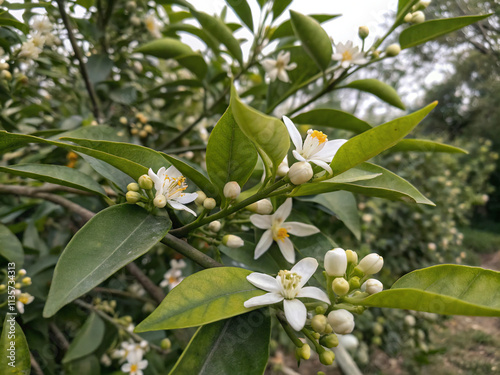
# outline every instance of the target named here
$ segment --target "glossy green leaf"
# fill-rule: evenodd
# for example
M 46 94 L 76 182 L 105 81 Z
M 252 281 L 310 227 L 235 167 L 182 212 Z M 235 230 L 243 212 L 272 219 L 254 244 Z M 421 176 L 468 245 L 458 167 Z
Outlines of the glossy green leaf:
M 304 198 L 301 200 L 317 203 L 331 211 L 338 217 L 354 235 L 359 241 L 361 237 L 361 224 L 357 206 L 356 200 L 352 193 L 345 191 L 338 191 L 334 192 L 326 193 L 309 198 Z
M 407 151 L 422 152 L 430 152 L 457 153 L 468 154 L 468 152 L 461 148 L 429 140 L 417 139 L 403 139 L 394 146 L 387 151 L 392 152 L 403 152 Z
M 332 161 L 331 164 L 334 175 L 339 174 L 355 166 L 364 161 L 368 160 L 389 148 L 393 146 L 408 134 L 438 103 L 434 102 L 422 109 L 406 116 L 399 118 L 378 126 L 362 133 L 350 139 L 343 145 L 339 149 Z
M 240 44 L 237 39 L 233 35 L 231 29 L 221 20 L 205 13 L 196 11 L 192 8 L 191 12 L 193 15 L 199 22 L 205 31 L 210 34 L 227 48 L 228 51 L 242 66 L 243 62 L 243 57 L 241 48 Z
M 203 42 L 217 54 L 220 52 L 219 43 L 213 36 L 207 33 L 202 29 L 194 25 L 189 24 L 185 23 L 177 23 L 168 25 L 168 33 L 172 32 L 176 36 L 178 31 L 183 31 L 191 34 L 197 37 Z
M 492 14 L 485 14 L 487 15 L 466 16 L 451 18 L 432 20 L 427 21 L 419 24 L 413 25 L 402 31 L 399 37 L 399 43 L 402 49 L 410 48 L 422 44 L 459 29 L 489 17 Z
M 175 59 L 182 65 L 190 70 L 200 78 L 202 78 L 206 75 L 207 69 L 207 64 L 201 55 L 193 51 L 189 46 L 174 38 L 160 38 L 138 47 L 135 51 L 141 53 L 165 59 Z
M 446 264 L 429 267 L 411 272 L 401 278 L 388 290 L 383 291 L 356 302 L 365 306 L 397 308 L 449 315 L 500 316 L 500 272 L 476 267 Z
M 302 237 L 294 236 L 292 241 L 297 251 L 300 255 L 300 258 L 311 257 L 315 258 L 322 267 L 324 261 L 324 257 L 325 253 L 333 248 L 337 247 L 336 243 L 329 237 L 321 232 L 310 236 Z M 321 270 L 319 267 L 316 272 L 317 275 L 321 275 Z M 303 222 L 306 220 L 300 220 Z
M 89 221 L 75 234 L 64 250 L 56 266 L 53 279 L 43 314 L 45 318 L 53 315 L 62 307 L 92 289 L 124 266 L 145 253 L 165 236 L 171 226 L 171 220 L 166 216 L 156 216 L 149 213 L 137 205 L 122 204 L 110 207 L 100 212 Z
M 101 318 L 96 313 L 92 313 L 80 329 L 71 343 L 67 351 L 62 360 L 62 363 L 67 363 L 76 359 L 87 356 L 95 351 L 100 345 L 104 337 L 105 329 L 105 325 Z
M 272 164 L 275 171 L 287 154 L 290 144 L 288 131 L 283 123 L 279 120 L 273 117 L 268 116 L 244 104 L 239 98 L 234 87 L 232 88 L 230 105 L 234 118 L 242 131 L 254 144 L 263 159 L 267 158 Z
M 360 119 L 349 113 L 343 111 L 331 109 L 316 109 L 295 116 L 292 120 L 295 124 L 302 124 L 316 126 L 321 126 L 352 131 L 358 134 L 371 129 L 373 127 L 368 123 Z
M 271 320 L 267 309 L 261 309 L 226 320 L 209 324 L 199 328 L 184 351 L 169 375 L 183 375 L 188 374 L 211 375 L 229 374 L 250 375 L 263 374 L 266 367 L 269 355 L 269 348 L 271 328 Z M 251 350 L 245 350 L 241 348 L 251 348 Z
M 246 277 L 252 272 L 244 269 L 231 267 L 219 267 L 202 270 L 186 278 L 169 293 L 156 310 L 137 326 L 135 332 L 141 332 L 159 330 L 166 330 L 199 326 L 249 312 L 243 305 L 246 300 L 266 293 L 247 282 Z
M 234 11 L 245 25 L 253 32 L 253 19 L 251 9 L 246 0 L 225 0 Z
M 353 81 L 341 88 L 351 88 L 355 89 L 372 94 L 376 96 L 387 103 L 403 110 L 405 109 L 405 105 L 401 100 L 395 89 L 389 85 L 382 82 L 376 79 L 365 79 Z
M 292 191 L 291 195 L 295 196 L 312 195 L 341 190 L 344 190 L 360 194 L 394 200 L 430 205 L 435 204 L 421 194 L 414 186 L 404 179 L 389 171 L 377 165 L 369 163 L 362 163 L 357 168 L 365 171 L 368 175 L 381 174 L 377 177 L 353 182 L 334 182 L 337 177 L 341 177 L 342 175 L 337 176 L 332 179 L 323 181 L 318 183 L 304 184 L 299 186 Z
M 13 27 L 21 31 L 25 34 L 29 34 L 29 26 L 19 21 L 13 16 L 4 10 L 4 11 L 0 10 L 0 26 L 4 26 Z
M 4 258 L 10 262 L 14 262 L 16 265 L 16 267 L 22 267 L 24 260 L 24 250 L 22 245 L 17 236 L 12 233 L 4 224 L 0 224 L 0 256 Z
M 113 61 L 109 58 L 107 54 L 97 54 L 89 57 L 86 65 L 88 72 L 90 82 L 94 85 L 107 79 L 114 65 Z
M 11 165 L 8 167 L 0 167 L 0 171 L 11 174 L 23 177 L 35 179 L 42 181 L 70 187 L 84 191 L 98 194 L 102 196 L 106 196 L 105 192 L 99 184 L 93 180 L 87 175 L 75 169 L 64 166 L 43 164 L 20 164 L 18 165 Z
M 2 333 L 0 339 L 0 350 L 2 354 L 0 357 L 0 369 L 2 369 L 2 374 L 9 375 L 29 375 L 31 372 L 31 362 L 29 349 L 27 341 L 22 329 L 16 321 L 16 315 L 11 315 L 11 312 L 7 312 L 4 320 Z
M 310 17 L 294 11 L 290 11 L 290 18 L 295 35 L 300 39 L 302 46 L 316 63 L 320 69 L 325 70 L 330 64 L 333 51 L 331 41 L 328 35 L 316 20 Z
M 286 20 L 276 28 L 270 37 L 270 41 L 281 38 L 290 37 L 294 36 L 292 25 L 290 20 Z M 332 19 L 341 16 L 338 14 L 333 15 L 319 14 L 312 14 L 308 16 L 321 23 L 325 22 Z
M 411 3 L 415 3 L 419 1 L 417 0 L 400 0 L 398 1 L 397 16 L 399 16 Z
M 82 153 L 78 154 L 98 173 L 103 177 L 111 182 L 123 192 L 126 193 L 127 191 L 127 184 L 131 183 L 136 181 L 123 172 L 109 164 L 105 162 Z
M 251 175 L 257 162 L 258 154 L 254 146 L 241 130 L 235 120 L 229 107 L 220 119 L 212 131 L 207 145 L 206 156 L 207 172 L 212 182 L 218 187 L 221 194 L 226 183 L 232 181 L 236 181 L 242 188 Z
M 286 9 L 291 3 L 294 0 L 274 0 L 273 3 L 272 10 L 273 16 L 273 20 L 279 17 Z

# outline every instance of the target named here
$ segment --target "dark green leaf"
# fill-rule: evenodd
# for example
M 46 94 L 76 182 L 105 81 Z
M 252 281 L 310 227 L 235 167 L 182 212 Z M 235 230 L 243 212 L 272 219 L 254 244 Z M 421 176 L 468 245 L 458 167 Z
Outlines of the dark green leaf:
M 94 85 L 107 79 L 107 78 L 111 72 L 113 65 L 113 61 L 105 54 L 97 54 L 89 57 L 86 64 L 90 81 Z
M 239 263 L 242 263 L 250 269 L 254 271 L 262 272 L 268 274 L 277 274 L 281 268 L 271 255 L 270 252 L 265 252 L 259 259 L 255 260 L 254 255 L 256 244 L 253 242 L 247 241 L 243 234 L 238 234 L 244 241 L 244 246 L 237 248 L 230 248 L 223 245 L 219 245 L 219 250 L 230 258 Z
M 296 124 L 302 124 L 316 126 L 321 126 L 352 131 L 358 134 L 368 130 L 373 129 L 371 125 L 364 121 L 359 119 L 353 115 L 339 110 L 329 109 L 316 109 L 301 114 L 293 118 L 292 121 Z
M 279 17 L 285 10 L 290 4 L 293 0 L 274 0 L 273 3 L 272 10 L 273 16 L 273 20 Z
M 359 90 L 365 92 L 370 93 L 376 96 L 387 103 L 403 110 L 405 109 L 405 106 L 394 88 L 376 79 L 365 79 L 361 80 L 358 80 L 351 82 L 342 88 L 351 88 Z
M 247 1 L 245 0 L 226 0 L 226 1 L 229 5 L 235 12 L 245 25 L 253 32 L 253 20 L 252 13 Z
M 71 343 L 67 351 L 62 360 L 62 363 L 67 363 L 76 359 L 87 356 L 95 351 L 100 345 L 104 336 L 105 330 L 105 325 L 101 318 L 96 314 L 92 313 L 80 329 Z
M 25 34 L 29 34 L 29 26 L 19 21 L 14 17 L 7 12 L 1 12 L 0 10 L 0 26 L 8 26 L 13 27 L 21 31 Z
M 0 255 L 9 261 L 15 263 L 17 267 L 22 267 L 24 260 L 24 250 L 22 245 L 18 238 L 4 225 L 0 223 Z
M 292 25 L 290 20 L 286 20 L 275 29 L 270 38 L 270 41 L 281 38 L 290 37 L 294 36 Z M 308 16 L 321 23 L 325 22 L 332 19 L 341 16 L 337 14 L 336 15 L 316 14 L 312 14 Z

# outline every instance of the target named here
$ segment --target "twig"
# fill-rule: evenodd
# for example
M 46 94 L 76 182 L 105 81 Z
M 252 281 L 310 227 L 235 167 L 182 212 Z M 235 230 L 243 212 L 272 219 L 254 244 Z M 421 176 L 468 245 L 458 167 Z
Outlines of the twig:
M 57 0 L 58 7 L 61 15 L 61 18 L 64 24 L 67 31 L 68 37 L 72 46 L 75 56 L 79 64 L 79 68 L 87 90 L 91 101 L 95 118 L 99 121 L 103 118 L 100 111 L 96 94 L 92 84 L 90 81 L 87 69 L 85 64 L 83 61 L 83 57 L 81 52 L 78 46 L 69 21 L 69 18 L 65 10 L 64 4 L 64 0 Z
M 216 261 L 193 247 L 186 242 L 168 233 L 162 240 L 161 242 L 170 247 L 181 254 L 189 258 L 197 263 L 201 266 L 205 268 L 220 267 L 224 265 Z
M 49 328 L 52 332 L 56 342 L 56 345 L 65 352 L 66 352 L 69 347 L 70 344 L 54 322 L 50 322 L 52 323 L 49 323 Z
M 114 289 L 102 287 L 96 287 L 89 292 L 115 295 L 126 299 L 136 299 L 143 302 L 155 304 L 155 301 L 150 299 L 146 297 L 144 297 L 125 291 Z
M 135 263 L 129 263 L 126 267 L 129 273 L 133 275 L 137 280 L 158 304 L 162 302 L 165 297 L 165 294 L 162 289 L 152 282 L 142 271 Z
M 335 356 L 337 362 L 342 371 L 343 374 L 348 375 L 362 375 L 360 370 L 350 355 L 347 351 L 343 346 L 340 345 L 332 349 L 334 350 Z
M 30 351 L 30 356 L 32 373 L 35 375 L 44 375 L 44 374 L 40 366 L 31 352 Z

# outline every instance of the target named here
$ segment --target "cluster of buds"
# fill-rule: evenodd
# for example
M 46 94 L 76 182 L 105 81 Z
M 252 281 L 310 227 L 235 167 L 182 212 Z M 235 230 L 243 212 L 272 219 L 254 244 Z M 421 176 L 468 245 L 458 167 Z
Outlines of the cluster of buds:
M 145 138 L 154 133 L 154 129 L 148 122 L 148 118 L 140 112 L 136 114 L 136 118 L 137 122 L 130 122 L 130 135 L 137 135 L 141 138 Z M 128 124 L 128 121 L 126 117 L 122 116 L 119 120 L 120 123 L 124 125 Z
M 126 198 L 127 202 L 133 204 L 140 202 L 147 202 L 149 199 L 149 193 L 153 187 L 153 182 L 151 178 L 147 175 L 143 175 L 139 178 L 138 183 L 131 183 L 127 185 L 127 189 Z M 146 193 L 143 193 L 145 189 Z
M 32 284 L 32 281 L 30 277 L 26 276 L 26 269 L 20 269 L 13 278 L 9 275 L 8 287 L 4 284 L 0 284 L 0 294 L 8 293 L 8 297 L 9 305 L 15 298 L 16 309 L 18 313 L 23 314 L 24 312 L 24 306 L 29 304 L 33 302 L 34 298 L 32 295 L 26 292 L 22 292 L 21 288 L 26 287 Z M 12 282 L 13 284 L 14 289 L 12 289 Z
M 408 23 L 417 24 L 421 23 L 425 21 L 425 15 L 423 11 L 424 10 L 430 5 L 431 1 L 432 0 L 420 0 L 417 4 L 412 7 L 412 11 L 405 15 L 404 20 L 404 21 Z

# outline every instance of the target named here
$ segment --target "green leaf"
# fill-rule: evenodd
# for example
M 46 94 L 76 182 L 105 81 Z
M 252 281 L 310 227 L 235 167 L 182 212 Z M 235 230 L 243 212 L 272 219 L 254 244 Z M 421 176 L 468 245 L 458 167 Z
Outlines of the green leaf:
M 309 198 L 304 198 L 301 200 L 317 203 L 331 211 L 338 217 L 354 235 L 359 241 L 361 237 L 361 225 L 356 200 L 352 193 L 345 191 L 337 191 L 319 195 Z
M 290 20 L 286 20 L 276 28 L 270 37 L 270 42 L 276 39 L 290 37 L 294 36 L 292 25 Z M 308 16 L 321 23 L 325 22 L 332 19 L 341 16 L 338 14 L 331 15 L 321 14 L 312 14 Z
M 229 5 L 235 12 L 244 24 L 253 32 L 253 19 L 251 10 L 246 0 L 225 0 Z
M 316 63 L 321 70 L 325 70 L 330 64 L 333 51 L 331 42 L 329 37 L 325 31 L 316 20 L 311 17 L 307 16 L 291 10 L 290 13 L 290 17 L 293 29 L 295 34 L 300 40 L 304 49 Z
M 105 325 L 101 318 L 96 313 L 91 313 L 91 314 L 74 338 L 62 360 L 62 363 L 67 363 L 76 359 L 87 356 L 92 353 L 97 349 L 98 349 L 104 337 L 105 329 Z
M 238 61 L 240 65 L 243 65 L 243 57 L 242 52 L 239 41 L 233 36 L 231 29 L 220 19 L 209 15 L 203 12 L 199 12 L 192 9 L 191 12 L 196 19 L 198 20 L 202 27 L 206 32 L 210 34 L 227 48 L 228 52 Z
M 31 362 L 29 348 L 24 334 L 20 326 L 16 321 L 16 316 L 9 313 L 7 313 L 4 320 L 2 333 L 0 339 L 0 350 L 2 354 L 0 357 L 0 369 L 3 369 L 1 374 L 10 375 L 29 375 L 31 371 Z
M 100 212 L 89 221 L 75 234 L 64 250 L 56 266 L 50 290 L 43 314 L 45 318 L 53 315 L 62 307 L 92 289 L 124 266 L 145 253 L 163 238 L 171 227 L 171 220 L 166 216 L 155 216 L 136 205 L 123 204 L 110 207 Z
M 267 309 L 260 309 L 223 321 L 213 323 L 203 326 L 196 332 L 169 375 L 182 375 L 189 374 L 212 375 L 229 374 L 248 375 L 263 374 L 268 361 L 271 326 L 271 320 Z
M 95 85 L 95 84 L 106 80 L 110 73 L 114 65 L 112 60 L 105 54 L 97 54 L 89 57 L 86 65 L 88 72 L 90 82 Z
M 351 88 L 355 89 L 372 94 L 389 104 L 400 109 L 404 110 L 405 106 L 394 88 L 376 79 L 365 79 L 361 80 L 357 80 L 338 88 Z
M 65 375 L 80 375 L 84 374 L 101 375 L 101 364 L 99 360 L 96 355 L 88 355 L 90 356 L 83 357 L 75 360 L 67 364 L 64 369 L 65 371 Z M 119 375 L 124 373 L 118 372 Z
M 399 0 L 398 3 L 397 16 L 399 16 L 408 5 L 412 2 L 416 2 L 419 0 Z
M 318 183 L 304 184 L 299 186 L 291 192 L 291 196 L 295 196 L 312 195 L 335 191 L 344 190 L 365 195 L 388 199 L 430 205 L 434 206 L 434 203 L 421 194 L 414 186 L 404 179 L 389 171 L 377 165 L 365 162 L 359 165 L 355 168 L 366 171 L 368 175 L 379 174 L 379 176 L 374 178 L 356 181 L 351 183 L 347 182 L 335 182 L 337 178 L 341 177 L 342 175 L 337 176 L 332 179 L 323 181 Z
M 452 18 L 432 20 L 411 26 L 401 32 L 399 39 L 399 43 L 402 49 L 413 47 L 427 42 L 449 33 L 491 16 L 491 14 L 485 14 L 487 15 L 465 16 Z
M 29 34 L 29 26 L 19 21 L 13 16 L 8 13 L 9 12 L 3 11 L 3 13 L 0 9 L 0 26 L 8 26 L 13 27 L 21 31 L 25 34 Z
M 9 261 L 15 263 L 17 267 L 22 267 L 24 260 L 24 250 L 22 245 L 17 236 L 12 233 L 4 224 L 0 224 L 0 255 Z
M 258 154 L 252 143 L 241 130 L 235 120 L 229 107 L 220 119 L 212 131 L 207 145 L 206 156 L 207 171 L 211 181 L 218 187 L 222 197 L 222 191 L 226 183 L 232 181 L 236 181 L 242 188 L 251 175 L 257 162 Z
M 273 3 L 272 10 L 273 16 L 273 20 L 279 17 L 291 3 L 294 0 L 274 0 Z
M 165 59 L 176 59 L 182 65 L 190 70 L 200 78 L 202 78 L 206 75 L 207 69 L 206 63 L 201 55 L 196 53 L 187 45 L 174 38 L 160 38 L 138 47 L 135 51 L 141 53 Z M 187 59 L 188 55 L 192 58 Z
M 331 109 L 316 109 L 301 114 L 293 118 L 292 121 L 296 124 L 302 124 L 316 126 L 321 126 L 352 131 L 358 134 L 373 128 L 369 123 L 359 119 L 351 114 L 343 111 Z
M 125 86 L 115 89 L 109 92 L 109 98 L 113 101 L 120 104 L 127 105 L 131 105 L 137 101 L 137 89 L 133 86 L 129 85 L 125 85 Z
M 365 306 L 384 307 L 405 309 L 449 315 L 500 316 L 500 272 L 476 267 L 444 264 L 430 267 L 414 271 L 402 277 L 389 289 L 370 296 L 356 303 Z
M 419 152 L 430 152 L 457 153 L 468 154 L 468 152 L 461 148 L 429 140 L 417 139 L 403 139 L 394 146 L 387 151 L 392 152 L 410 151 Z
M 8 167 L 0 167 L 0 171 L 3 172 L 15 175 L 39 180 L 73 188 L 92 193 L 95 193 L 105 197 L 106 193 L 98 183 L 93 180 L 87 175 L 75 169 L 64 166 L 57 165 L 37 164 L 21 164 L 17 165 L 11 165 Z
M 355 166 L 364 161 L 368 160 L 389 148 L 393 146 L 408 134 L 438 103 L 434 102 L 422 109 L 409 115 L 399 118 L 378 126 L 362 133 L 350 139 L 343 145 L 339 149 L 332 161 L 331 164 L 334 175 L 339 174 Z
M 143 332 L 157 330 L 166 330 L 199 326 L 235 316 L 251 311 L 243 306 L 244 302 L 253 297 L 266 293 L 256 288 L 245 279 L 252 272 L 241 268 L 225 267 L 218 267 L 200 271 L 186 278 L 169 293 L 156 310 L 136 327 L 135 332 Z
M 286 155 L 290 146 L 289 135 L 285 125 L 279 120 L 273 117 L 268 116 L 244 104 L 239 98 L 233 85 L 231 93 L 230 107 L 235 120 L 242 131 L 253 143 L 261 156 L 265 162 L 272 162 L 274 172 Z

